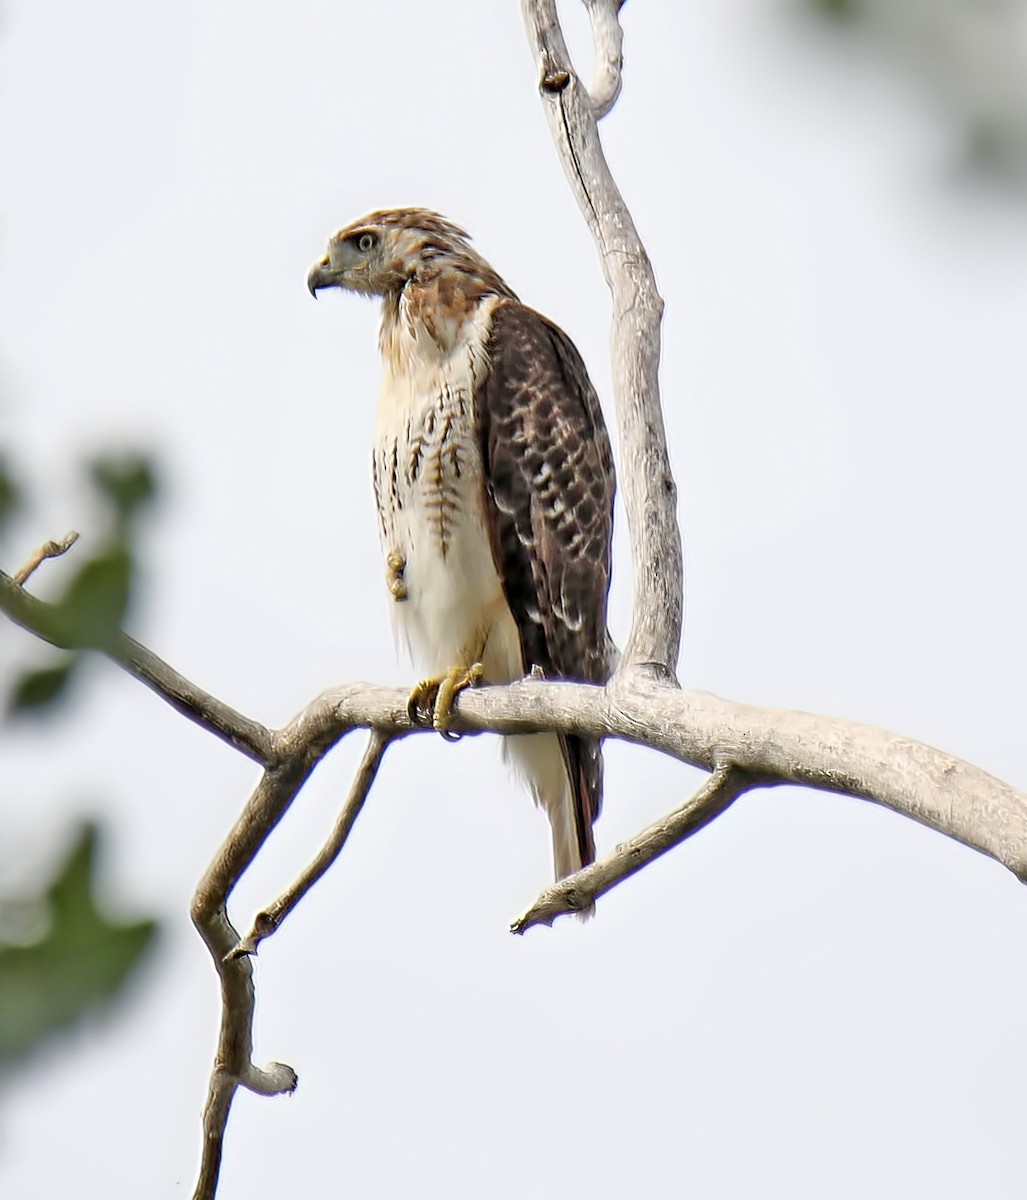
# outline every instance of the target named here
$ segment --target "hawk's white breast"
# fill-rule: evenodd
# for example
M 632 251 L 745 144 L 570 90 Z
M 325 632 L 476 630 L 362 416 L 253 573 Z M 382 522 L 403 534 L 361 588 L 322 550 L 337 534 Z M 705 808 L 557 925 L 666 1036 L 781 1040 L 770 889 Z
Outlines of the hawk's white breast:
M 483 468 L 475 430 L 474 393 L 488 367 L 485 349 L 495 298 L 485 298 L 466 318 L 433 336 L 400 307 L 399 318 L 389 332 L 374 455 L 374 478 L 383 552 L 404 559 L 402 579 L 407 597 L 392 604 L 394 630 L 421 668 L 431 674 L 443 674 L 453 666 L 483 661 L 487 680 L 500 683 L 523 675 L 518 635 L 493 561 L 484 502 Z

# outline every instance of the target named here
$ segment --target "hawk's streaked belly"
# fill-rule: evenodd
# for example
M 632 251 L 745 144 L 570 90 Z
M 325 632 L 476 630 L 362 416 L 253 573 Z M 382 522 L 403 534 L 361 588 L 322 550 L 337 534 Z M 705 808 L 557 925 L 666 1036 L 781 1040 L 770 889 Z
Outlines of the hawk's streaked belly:
M 486 680 L 504 682 L 523 675 L 519 638 L 493 560 L 485 514 L 481 459 L 474 428 L 473 399 L 477 363 L 484 360 L 472 348 L 479 342 L 461 340 L 453 353 L 445 354 L 425 335 L 406 340 L 402 376 L 386 369 L 373 459 L 375 491 L 384 556 L 399 555 L 404 562 L 402 579 L 407 597 L 391 604 L 396 637 L 406 643 L 418 666 L 433 676 L 479 660 L 484 663 Z M 472 339 L 480 330 L 468 329 Z

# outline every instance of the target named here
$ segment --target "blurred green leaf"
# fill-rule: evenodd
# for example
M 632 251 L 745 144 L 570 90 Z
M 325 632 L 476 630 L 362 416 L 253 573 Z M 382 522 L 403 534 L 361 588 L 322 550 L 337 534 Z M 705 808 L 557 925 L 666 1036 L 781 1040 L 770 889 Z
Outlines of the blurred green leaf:
M 832 17 L 849 18 L 856 15 L 858 7 L 858 0 L 809 0 L 812 7 L 817 11 Z
M 21 501 L 20 493 L 10 474 L 9 464 L 0 457 L 0 530 L 17 509 Z
M 0 1064 L 7 1064 L 22 1057 L 46 1035 L 81 1018 L 84 1014 L 111 1001 L 122 988 L 154 938 L 158 927 L 151 919 L 127 924 L 110 920 L 97 907 L 93 889 L 99 831 L 87 825 L 47 891 L 46 898 L 50 921 L 47 935 L 30 946 L 0 946 Z
M 104 553 L 86 561 L 72 579 L 57 606 L 62 639 L 67 644 L 77 646 L 103 646 L 121 629 L 129 599 L 133 562 L 131 553 L 124 545 L 116 544 Z
M 64 695 L 78 661 L 77 656 L 70 655 L 59 665 L 24 672 L 16 682 L 8 703 L 9 712 L 16 714 L 47 707 Z
M 133 557 L 124 545 L 116 544 L 104 552 L 84 562 L 70 580 L 63 596 L 54 604 L 47 631 L 56 644 L 72 648 L 93 648 L 106 646 L 121 629 L 129 600 L 133 571 Z M 55 664 L 25 671 L 15 682 L 6 706 L 11 715 L 41 712 L 68 696 L 70 683 L 79 661 L 79 656 L 71 653 Z
M 90 478 L 116 509 L 122 522 L 127 521 L 143 505 L 154 498 L 157 490 L 156 478 L 152 462 L 148 457 L 140 454 L 133 454 L 117 457 L 105 457 L 94 460 L 90 465 Z

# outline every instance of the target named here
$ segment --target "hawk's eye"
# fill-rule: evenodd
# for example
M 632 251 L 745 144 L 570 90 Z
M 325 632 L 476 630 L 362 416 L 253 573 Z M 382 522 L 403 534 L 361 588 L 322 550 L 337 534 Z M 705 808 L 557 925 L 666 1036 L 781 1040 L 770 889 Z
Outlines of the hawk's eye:
M 357 241 L 357 246 L 360 251 L 364 253 L 370 252 L 375 246 L 377 239 L 373 233 L 369 232 L 364 232 L 359 237 Z

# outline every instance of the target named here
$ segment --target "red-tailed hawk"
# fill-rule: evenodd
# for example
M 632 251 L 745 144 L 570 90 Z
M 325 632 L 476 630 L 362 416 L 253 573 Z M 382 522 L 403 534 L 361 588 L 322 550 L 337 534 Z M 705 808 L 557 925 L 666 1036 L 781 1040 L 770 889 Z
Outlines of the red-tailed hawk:
M 325 255 L 308 273 L 309 290 L 337 287 L 383 298 L 380 343 L 384 373 L 373 459 L 373 480 L 395 632 L 430 676 L 410 694 L 411 716 L 425 705 L 444 734 L 457 691 L 476 681 L 509 682 L 539 670 L 546 678 L 606 683 L 614 654 L 605 623 L 610 575 L 614 467 L 599 403 L 580 356 L 565 333 L 519 300 L 495 271 L 473 250 L 463 230 L 430 210 L 402 209 L 375 212 L 332 235 Z M 541 734 L 504 739 L 507 756 L 525 777 L 551 822 L 556 876 L 561 878 L 594 860 L 592 825 L 601 808 L 602 762 L 599 743 L 575 736 Z

